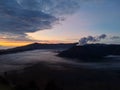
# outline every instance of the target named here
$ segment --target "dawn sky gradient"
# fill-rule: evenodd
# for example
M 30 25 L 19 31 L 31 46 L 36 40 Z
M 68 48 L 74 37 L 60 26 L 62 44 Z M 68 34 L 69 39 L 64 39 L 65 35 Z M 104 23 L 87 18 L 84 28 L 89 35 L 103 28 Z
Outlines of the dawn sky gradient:
M 49 43 L 61 43 L 76 42 L 83 37 L 92 36 L 98 36 L 102 34 L 106 34 L 107 38 L 99 42 L 104 43 L 109 43 L 120 44 L 120 0 L 35 0 L 33 3 L 33 0 L 0 0 L 0 41 L 1 39 L 0 45 L 7 46 L 15 46 L 22 45 L 34 42 Z

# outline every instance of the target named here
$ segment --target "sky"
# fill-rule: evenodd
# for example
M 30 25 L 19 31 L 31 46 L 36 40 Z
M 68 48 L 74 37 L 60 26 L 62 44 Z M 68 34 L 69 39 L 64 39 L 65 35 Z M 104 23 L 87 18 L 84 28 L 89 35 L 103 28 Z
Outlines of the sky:
M 44 43 L 71 43 L 81 41 L 88 41 L 83 43 L 99 43 L 120 44 L 120 0 L 0 0 L 0 46 L 19 46 L 35 42 Z M 103 38 L 97 39 L 101 36 L 106 36 Z

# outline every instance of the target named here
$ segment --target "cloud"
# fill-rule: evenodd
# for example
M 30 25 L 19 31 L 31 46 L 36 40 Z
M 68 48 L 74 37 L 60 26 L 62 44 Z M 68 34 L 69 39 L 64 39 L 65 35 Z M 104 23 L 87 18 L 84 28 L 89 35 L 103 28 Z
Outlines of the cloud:
M 46 13 L 55 15 L 55 14 L 59 15 L 60 14 L 69 14 L 74 12 L 79 9 L 80 5 L 80 2 L 84 0 L 17 0 L 17 1 L 21 7 L 23 7 L 25 9 L 35 10 L 45 12 Z
M 51 15 L 43 13 L 44 12 L 39 11 L 35 11 L 23 9 L 15 0 L 0 0 L 0 27 L 1 25 L 0 30 L 0 32 L 4 32 L 18 34 L 23 34 L 27 32 L 34 32 L 38 30 L 41 30 L 51 28 L 55 21 L 56 22 L 58 20 L 57 18 Z
M 24 33 L 30 32 L 34 32 L 39 30 L 43 30 L 52 28 L 52 26 L 58 22 L 59 22 L 60 19 L 58 18 L 62 15 L 71 14 L 78 10 L 80 6 L 80 1 L 82 0 L 0 0 L 0 33 L 12 33 L 18 35 L 18 34 L 23 35 L 27 35 Z
M 94 36 L 96 37 L 92 36 L 84 37 L 80 39 L 78 45 L 84 45 L 89 43 L 90 42 L 97 42 L 102 40 L 103 39 L 107 38 L 107 35 L 105 34 L 103 34 L 99 36 Z
M 110 39 L 114 40 L 115 39 L 120 39 L 120 36 L 112 36 Z

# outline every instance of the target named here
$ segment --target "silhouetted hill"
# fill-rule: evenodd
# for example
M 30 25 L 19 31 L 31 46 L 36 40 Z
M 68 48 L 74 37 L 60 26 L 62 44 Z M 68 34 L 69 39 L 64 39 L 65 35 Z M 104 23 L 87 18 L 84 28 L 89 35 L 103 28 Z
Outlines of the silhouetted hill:
M 87 59 L 93 58 L 91 59 L 96 58 L 102 58 L 108 55 L 120 55 L 120 45 L 113 45 L 99 44 L 87 44 L 89 45 L 79 46 L 75 46 L 67 50 L 63 51 L 59 54 L 59 56 L 64 57 L 73 58 L 75 58 L 84 59 L 82 58 Z
M 8 49 L 4 50 L 0 50 L 0 55 L 4 54 L 8 54 L 20 52 L 33 50 L 40 49 L 67 49 L 74 46 L 75 44 L 76 43 L 62 44 L 42 44 L 38 43 L 34 43 L 32 44 L 31 44 L 19 47 Z

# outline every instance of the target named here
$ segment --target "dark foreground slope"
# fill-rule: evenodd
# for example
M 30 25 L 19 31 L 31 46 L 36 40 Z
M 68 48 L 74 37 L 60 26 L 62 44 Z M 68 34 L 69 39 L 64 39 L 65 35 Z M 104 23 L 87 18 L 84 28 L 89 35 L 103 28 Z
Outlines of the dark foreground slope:
M 5 54 L 17 53 L 20 52 L 33 50 L 42 49 L 67 49 L 74 46 L 75 44 L 74 43 L 64 44 L 42 44 L 38 43 L 34 43 L 32 44 L 31 44 L 24 46 L 13 48 L 4 50 L 0 50 L 0 55 Z
M 10 90 L 120 90 L 120 74 L 119 70 L 97 70 L 85 69 L 75 66 L 66 64 L 62 64 L 62 63 L 57 65 L 55 64 L 42 64 L 42 63 L 28 68 L 26 68 L 23 70 L 13 71 L 9 72 L 5 72 L 4 76 L 5 78 L 9 83 L 8 87 L 14 88 Z
M 74 58 L 83 59 L 83 58 L 86 59 L 90 59 L 90 58 L 94 59 L 99 58 L 99 59 L 109 55 L 120 55 L 120 45 L 112 45 L 98 44 L 88 44 L 90 45 L 79 46 L 75 46 L 67 50 L 63 51 L 58 55 L 62 57 Z

